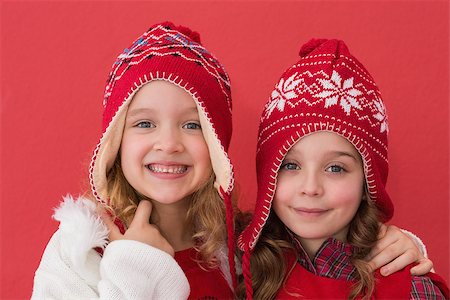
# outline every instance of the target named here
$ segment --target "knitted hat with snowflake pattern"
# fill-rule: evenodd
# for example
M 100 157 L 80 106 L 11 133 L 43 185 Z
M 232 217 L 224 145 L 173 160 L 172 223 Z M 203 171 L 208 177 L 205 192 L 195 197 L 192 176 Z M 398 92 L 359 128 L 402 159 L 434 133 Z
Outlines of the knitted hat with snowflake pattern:
M 233 212 L 231 201 L 231 193 L 234 182 L 233 168 L 227 153 L 232 133 L 232 104 L 229 78 L 224 68 L 212 54 L 202 46 L 199 34 L 185 27 L 175 25 L 169 22 L 165 22 L 152 26 L 119 55 L 113 65 L 107 81 L 104 97 L 103 128 L 103 134 L 93 156 L 89 172 L 92 191 L 97 200 L 108 205 L 107 182 L 107 173 L 112 168 L 120 147 L 127 109 L 134 96 L 140 88 L 151 81 L 160 80 L 170 82 L 186 91 L 196 103 L 203 134 L 209 150 L 212 165 L 216 178 L 215 186 L 225 203 L 227 213 L 228 247 L 230 270 L 235 285 L 234 246 Z
M 388 173 L 387 144 L 388 123 L 384 105 L 379 91 L 372 77 L 358 60 L 352 56 L 343 41 L 337 40 L 312 39 L 301 48 L 299 61 L 284 72 L 274 89 L 261 117 L 257 147 L 257 170 L 258 190 L 255 211 L 252 221 L 240 236 L 238 242 L 239 247 L 245 251 L 243 261 L 243 272 L 246 277 L 247 297 L 252 298 L 249 262 L 249 256 L 257 241 L 268 218 L 276 188 L 277 174 L 285 155 L 296 142 L 303 137 L 318 131 L 334 132 L 347 139 L 357 149 L 363 160 L 365 179 L 370 197 L 381 211 L 384 222 L 393 216 L 393 206 L 385 188 Z

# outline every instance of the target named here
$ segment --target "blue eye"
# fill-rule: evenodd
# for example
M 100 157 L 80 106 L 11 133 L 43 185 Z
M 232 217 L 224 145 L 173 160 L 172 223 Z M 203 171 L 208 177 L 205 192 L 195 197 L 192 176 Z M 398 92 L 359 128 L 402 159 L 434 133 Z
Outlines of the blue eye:
M 154 128 L 155 126 L 155 125 L 148 121 L 142 121 L 138 123 L 135 126 L 139 128 Z
M 190 123 L 187 123 L 184 125 L 183 126 L 184 129 L 193 129 L 193 130 L 197 129 L 201 129 L 201 128 L 200 124 L 192 122 L 188 122 Z
M 333 165 L 331 166 L 326 169 L 326 171 L 334 173 L 341 173 L 345 171 L 346 170 L 342 167 L 337 165 Z
M 285 170 L 299 170 L 300 168 L 301 167 L 294 163 L 283 163 L 280 168 L 280 169 Z

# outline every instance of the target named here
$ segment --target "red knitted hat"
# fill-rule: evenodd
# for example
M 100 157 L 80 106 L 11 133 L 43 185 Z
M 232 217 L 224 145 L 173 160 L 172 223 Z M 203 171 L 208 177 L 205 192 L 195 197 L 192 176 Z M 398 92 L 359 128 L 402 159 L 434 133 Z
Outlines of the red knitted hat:
M 282 75 L 265 107 L 260 123 L 257 148 L 257 169 L 258 191 L 256 204 L 253 220 L 240 237 L 238 243 L 240 248 L 249 250 L 253 249 L 269 215 L 276 187 L 277 174 L 280 166 L 290 148 L 302 137 L 318 131 L 327 131 L 334 132 L 347 139 L 359 152 L 363 161 L 366 184 L 370 196 L 381 212 L 385 222 L 393 216 L 393 206 L 385 187 L 388 175 L 387 144 L 388 123 L 385 108 L 379 91 L 373 79 L 361 63 L 349 53 L 347 46 L 339 40 L 312 39 L 301 48 L 299 61 L 291 67 Z
M 232 222 L 232 209 L 230 197 L 234 182 L 233 168 L 227 152 L 231 138 L 232 124 L 230 80 L 224 68 L 214 56 L 201 45 L 199 34 L 185 27 L 175 25 L 169 22 L 165 22 L 151 27 L 120 54 L 113 65 L 107 81 L 103 104 L 104 108 L 103 117 L 103 135 L 94 152 L 89 172 L 92 191 L 97 200 L 108 205 L 107 184 L 107 174 L 113 165 L 120 147 L 127 109 L 136 92 L 144 85 L 155 80 L 162 80 L 170 82 L 183 89 L 192 96 L 196 104 L 204 137 L 210 153 L 212 165 L 216 178 L 215 186 L 225 202 L 227 210 L 227 223 L 229 238 L 230 271 L 234 276 L 234 232 Z

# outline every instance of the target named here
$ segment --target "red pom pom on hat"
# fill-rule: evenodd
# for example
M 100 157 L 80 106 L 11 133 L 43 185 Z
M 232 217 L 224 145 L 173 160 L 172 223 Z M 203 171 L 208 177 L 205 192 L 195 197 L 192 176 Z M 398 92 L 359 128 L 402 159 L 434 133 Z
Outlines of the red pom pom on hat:
M 327 39 L 316 39 L 314 38 L 310 40 L 307 43 L 302 46 L 299 52 L 300 57 L 304 57 L 309 55 L 310 53 L 316 49 L 321 45 L 327 41 L 329 40 Z
M 169 29 L 174 30 L 181 33 L 186 36 L 193 41 L 199 44 L 201 44 L 200 34 L 198 32 L 194 31 L 187 27 L 180 25 L 176 25 L 169 21 L 166 21 L 159 24 L 167 28 L 165 29 Z M 149 31 L 153 30 L 155 26 L 148 28 L 148 32 Z
M 193 31 L 190 29 L 186 27 L 182 26 L 178 26 L 177 30 L 189 37 L 191 40 L 199 44 L 201 44 L 200 36 L 198 32 Z
M 336 59 L 341 55 L 349 56 L 350 54 L 348 49 L 344 42 L 340 40 L 334 39 L 319 39 L 313 38 L 306 43 L 302 46 L 299 52 L 299 56 L 302 58 L 309 56 L 324 54 L 324 53 L 329 54 L 335 54 Z

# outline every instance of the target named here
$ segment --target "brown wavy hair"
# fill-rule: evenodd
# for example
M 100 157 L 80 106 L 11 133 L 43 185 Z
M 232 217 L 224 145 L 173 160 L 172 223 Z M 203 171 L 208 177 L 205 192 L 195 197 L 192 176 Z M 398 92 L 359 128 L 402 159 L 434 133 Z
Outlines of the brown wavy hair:
M 225 211 L 225 205 L 214 186 L 215 176 L 213 172 L 210 177 L 199 189 L 189 196 L 191 199 L 191 205 L 186 216 L 188 223 L 193 225 L 193 240 L 196 248 L 199 252 L 198 262 L 203 267 L 213 268 L 218 266 L 218 262 L 215 255 L 226 243 L 227 237 Z M 152 200 L 138 192 L 129 184 L 124 175 L 122 170 L 119 155 L 115 161 L 113 166 L 107 175 L 107 191 L 109 199 L 109 205 L 108 209 L 112 212 L 114 216 L 122 221 L 127 228 L 130 224 L 136 211 L 139 201 L 145 199 Z
M 272 209 L 269 217 L 261 233 L 261 235 L 252 253 L 250 260 L 250 271 L 252 279 L 253 295 L 254 299 L 274 299 L 280 289 L 284 287 L 286 281 L 297 262 L 296 260 L 292 265 L 287 265 L 285 257 L 287 253 L 291 252 L 297 255 L 285 226 L 273 211 Z M 379 216 L 379 212 L 374 203 L 370 199 L 367 190 L 356 213 L 349 226 L 349 230 L 347 236 L 347 242 L 355 246 L 357 250 L 353 254 L 351 258 L 353 264 L 356 269 L 356 276 L 357 280 L 353 287 L 348 298 L 352 300 L 361 295 L 364 299 L 369 299 L 374 290 L 375 283 L 373 274 L 364 258 L 368 255 L 371 249 L 376 243 L 380 229 Z M 242 279 L 237 290 L 238 299 L 245 299 L 245 285 Z

